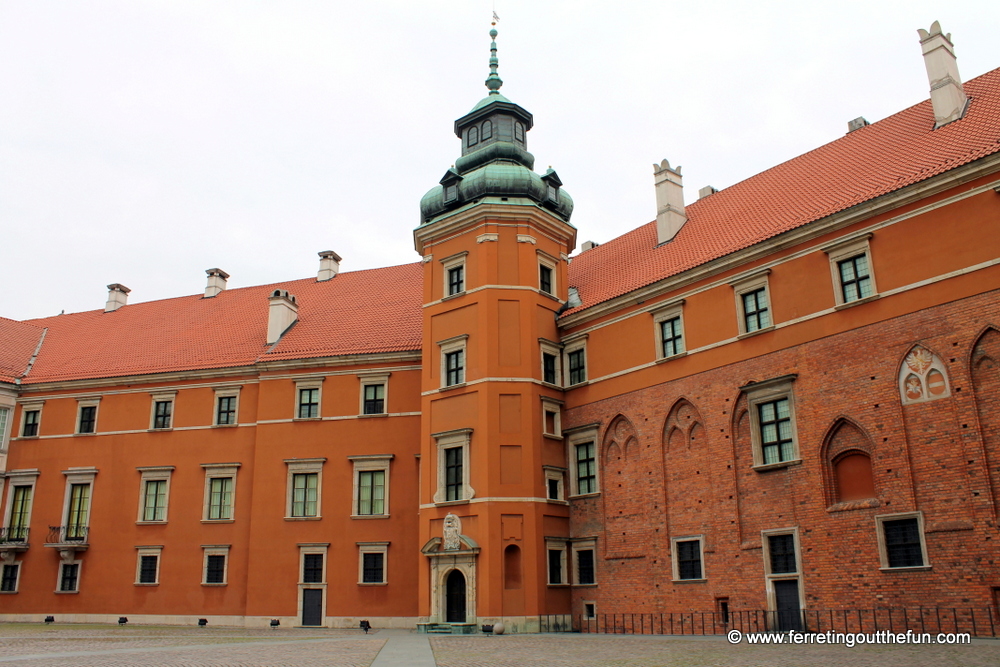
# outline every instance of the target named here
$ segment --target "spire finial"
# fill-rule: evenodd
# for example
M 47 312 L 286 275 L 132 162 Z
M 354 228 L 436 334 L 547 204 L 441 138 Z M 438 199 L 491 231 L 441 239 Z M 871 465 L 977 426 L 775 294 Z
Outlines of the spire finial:
M 489 33 L 493 41 L 491 42 L 490 75 L 484 83 L 489 90 L 489 95 L 498 95 L 498 92 L 503 83 L 497 72 L 498 65 L 497 52 L 497 46 L 495 40 L 498 33 L 495 27 L 498 18 L 494 11 L 494 19 L 491 25 L 494 26 Z

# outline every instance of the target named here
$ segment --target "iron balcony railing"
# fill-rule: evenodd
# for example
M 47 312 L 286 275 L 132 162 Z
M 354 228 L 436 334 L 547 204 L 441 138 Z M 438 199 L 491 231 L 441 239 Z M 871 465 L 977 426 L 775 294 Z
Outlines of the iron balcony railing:
M 8 544 L 12 543 L 16 543 L 20 544 L 28 542 L 29 532 L 29 527 L 2 527 L 0 530 L 0 543 L 4 543 Z
M 710 611 L 597 614 L 591 618 L 575 615 L 551 615 L 539 617 L 540 632 L 563 632 L 682 635 L 721 635 L 733 629 L 745 632 L 797 631 L 815 633 L 871 633 L 883 631 L 894 633 L 967 633 L 974 637 L 1000 637 L 1000 617 L 995 609 L 990 607 L 922 607 L 892 608 L 813 609 L 797 611 L 733 610 L 726 612 Z
M 49 526 L 49 531 L 47 543 L 53 544 L 74 543 L 84 544 L 88 543 L 89 531 L 89 526 L 68 525 L 70 526 Z

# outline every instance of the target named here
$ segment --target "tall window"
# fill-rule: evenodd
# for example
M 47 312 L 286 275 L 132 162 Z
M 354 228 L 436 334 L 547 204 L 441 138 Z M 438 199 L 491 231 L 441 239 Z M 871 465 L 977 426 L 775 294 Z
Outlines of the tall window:
M 61 565 L 59 590 L 62 592 L 74 592 L 78 590 L 79 576 L 79 563 L 62 563 Z
M 167 480 L 163 479 L 156 480 L 146 480 L 145 485 L 143 515 L 142 521 L 165 521 L 167 490 Z
M 323 583 L 323 572 L 324 554 L 320 553 L 307 553 L 303 555 L 303 583 Z
M 677 579 L 682 580 L 694 580 L 703 578 L 702 567 L 702 560 L 701 539 L 695 539 L 693 540 L 679 540 L 674 543 L 676 555 Z
M 918 567 L 924 565 L 924 561 L 921 534 L 918 519 L 914 517 L 883 521 L 882 526 L 884 533 L 884 538 L 887 567 L 891 568 L 904 567 Z
M 33 486 L 14 486 L 11 513 L 6 538 L 10 541 L 22 541 L 27 539 Z
M 868 258 L 866 254 L 861 254 L 837 262 L 842 290 L 843 302 L 847 303 L 868 297 L 874 294 L 868 263 Z
M 319 416 L 319 388 L 301 388 L 299 392 L 298 417 L 299 419 L 315 418 Z
M 96 421 L 97 405 L 85 405 L 80 407 L 79 412 L 78 433 L 83 434 L 90 434 L 95 432 L 96 426 Z
M 757 404 L 759 420 L 761 446 L 764 465 L 792 460 L 794 449 L 788 398 L 781 398 L 777 400 Z
M 232 425 L 236 423 L 236 408 L 237 396 L 219 396 L 217 399 L 216 425 Z
M 769 311 L 766 287 L 759 288 L 742 294 L 743 315 L 745 328 L 745 332 L 748 333 L 769 327 L 771 324 L 771 319 Z
M 357 515 L 379 515 L 384 514 L 385 482 L 385 470 L 363 470 L 358 472 L 358 506 Z
M 492 137 L 492 123 L 490 120 L 486 120 L 482 125 L 481 139 L 484 140 L 488 139 Z
M 24 415 L 24 422 L 22 430 L 22 437 L 33 437 L 39 435 L 40 410 L 25 410 Z
M 445 353 L 446 377 L 445 385 L 448 386 L 464 383 L 464 348 Z
M 577 584 L 596 584 L 594 553 L 594 549 L 576 549 L 577 563 Z
M 463 499 L 463 447 L 453 447 L 445 450 L 445 501 L 455 501 Z
M 557 372 L 556 367 L 557 355 L 543 352 L 542 358 L 543 362 L 543 381 L 552 384 L 557 384 Z
M 568 366 L 569 370 L 569 384 L 573 385 L 584 382 L 587 379 L 585 361 L 585 349 L 578 349 L 567 353 Z
M 565 583 L 564 578 L 564 555 L 565 551 L 562 549 L 548 549 L 548 583 L 551 585 L 559 585 Z
M 89 507 L 91 484 L 71 484 L 70 499 L 67 518 L 66 540 L 85 540 L 89 523 Z
M 291 513 L 291 517 L 312 517 L 317 516 L 318 484 L 319 473 L 298 473 L 293 475 Z
M 153 429 L 167 429 L 171 427 L 172 409 L 173 401 L 156 401 L 154 405 L 154 418 Z
M 676 355 L 684 351 L 681 326 L 681 318 L 679 316 L 660 321 L 662 346 L 662 355 L 664 358 Z
M 381 414 L 385 413 L 385 403 L 384 399 L 385 393 L 385 384 L 367 384 L 363 386 L 364 396 L 363 414 Z
M 459 265 L 452 267 L 447 270 L 448 286 L 448 295 L 452 295 L 460 293 L 464 291 L 464 265 L 460 264 Z
M 550 294 L 553 294 L 553 287 L 552 283 L 553 273 L 553 269 L 545 264 L 541 264 L 539 267 L 539 287 L 540 291 Z
M 595 493 L 597 489 L 595 449 L 595 443 L 593 441 L 576 444 L 575 446 L 577 477 L 577 490 L 578 494 L 584 494 Z
M 215 477 L 209 479 L 209 494 L 208 513 L 207 518 L 210 520 L 227 520 L 232 518 L 232 507 L 233 477 Z
M 479 141 L 479 131 L 477 127 L 473 126 L 474 127 L 469 128 L 467 135 L 467 146 L 471 146 L 476 145 Z
M 6 407 L 0 407 L 0 449 L 6 449 L 7 426 L 12 410 Z

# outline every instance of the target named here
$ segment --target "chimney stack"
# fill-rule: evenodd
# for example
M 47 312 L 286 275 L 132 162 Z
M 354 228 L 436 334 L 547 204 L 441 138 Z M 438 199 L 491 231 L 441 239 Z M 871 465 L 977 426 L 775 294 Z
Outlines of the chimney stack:
M 128 295 L 131 290 L 123 285 L 116 283 L 107 286 L 109 290 L 109 293 L 105 308 L 105 312 L 112 312 L 127 304 Z
M 658 245 L 672 240 L 687 220 L 684 203 L 681 167 L 672 170 L 666 158 L 658 165 L 654 164 L 654 180 L 656 191 L 657 215 L 657 229 Z
M 342 259 L 338 254 L 331 250 L 318 252 L 321 259 L 317 280 L 319 282 L 327 281 L 335 277 L 339 271 L 339 265 Z
M 950 33 L 943 35 L 939 22 L 935 20 L 929 32 L 918 28 L 919 36 L 930 86 L 931 98 L 935 119 L 935 129 L 963 117 L 968 101 L 962 85 Z
M 229 274 L 218 268 L 213 268 L 206 270 L 208 280 L 204 296 L 204 298 L 211 298 L 216 296 L 221 292 L 225 290 Z
M 272 344 L 278 341 L 291 325 L 297 321 L 297 315 L 298 307 L 295 296 L 284 290 L 276 289 L 269 298 L 269 313 L 267 337 L 267 344 Z

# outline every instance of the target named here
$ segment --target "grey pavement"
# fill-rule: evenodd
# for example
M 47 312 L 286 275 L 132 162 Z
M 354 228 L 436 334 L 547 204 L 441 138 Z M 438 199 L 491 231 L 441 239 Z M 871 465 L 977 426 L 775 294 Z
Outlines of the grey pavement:
M 388 638 L 370 667 L 433 667 L 437 666 L 427 635 L 405 630 L 381 630 L 378 635 Z

